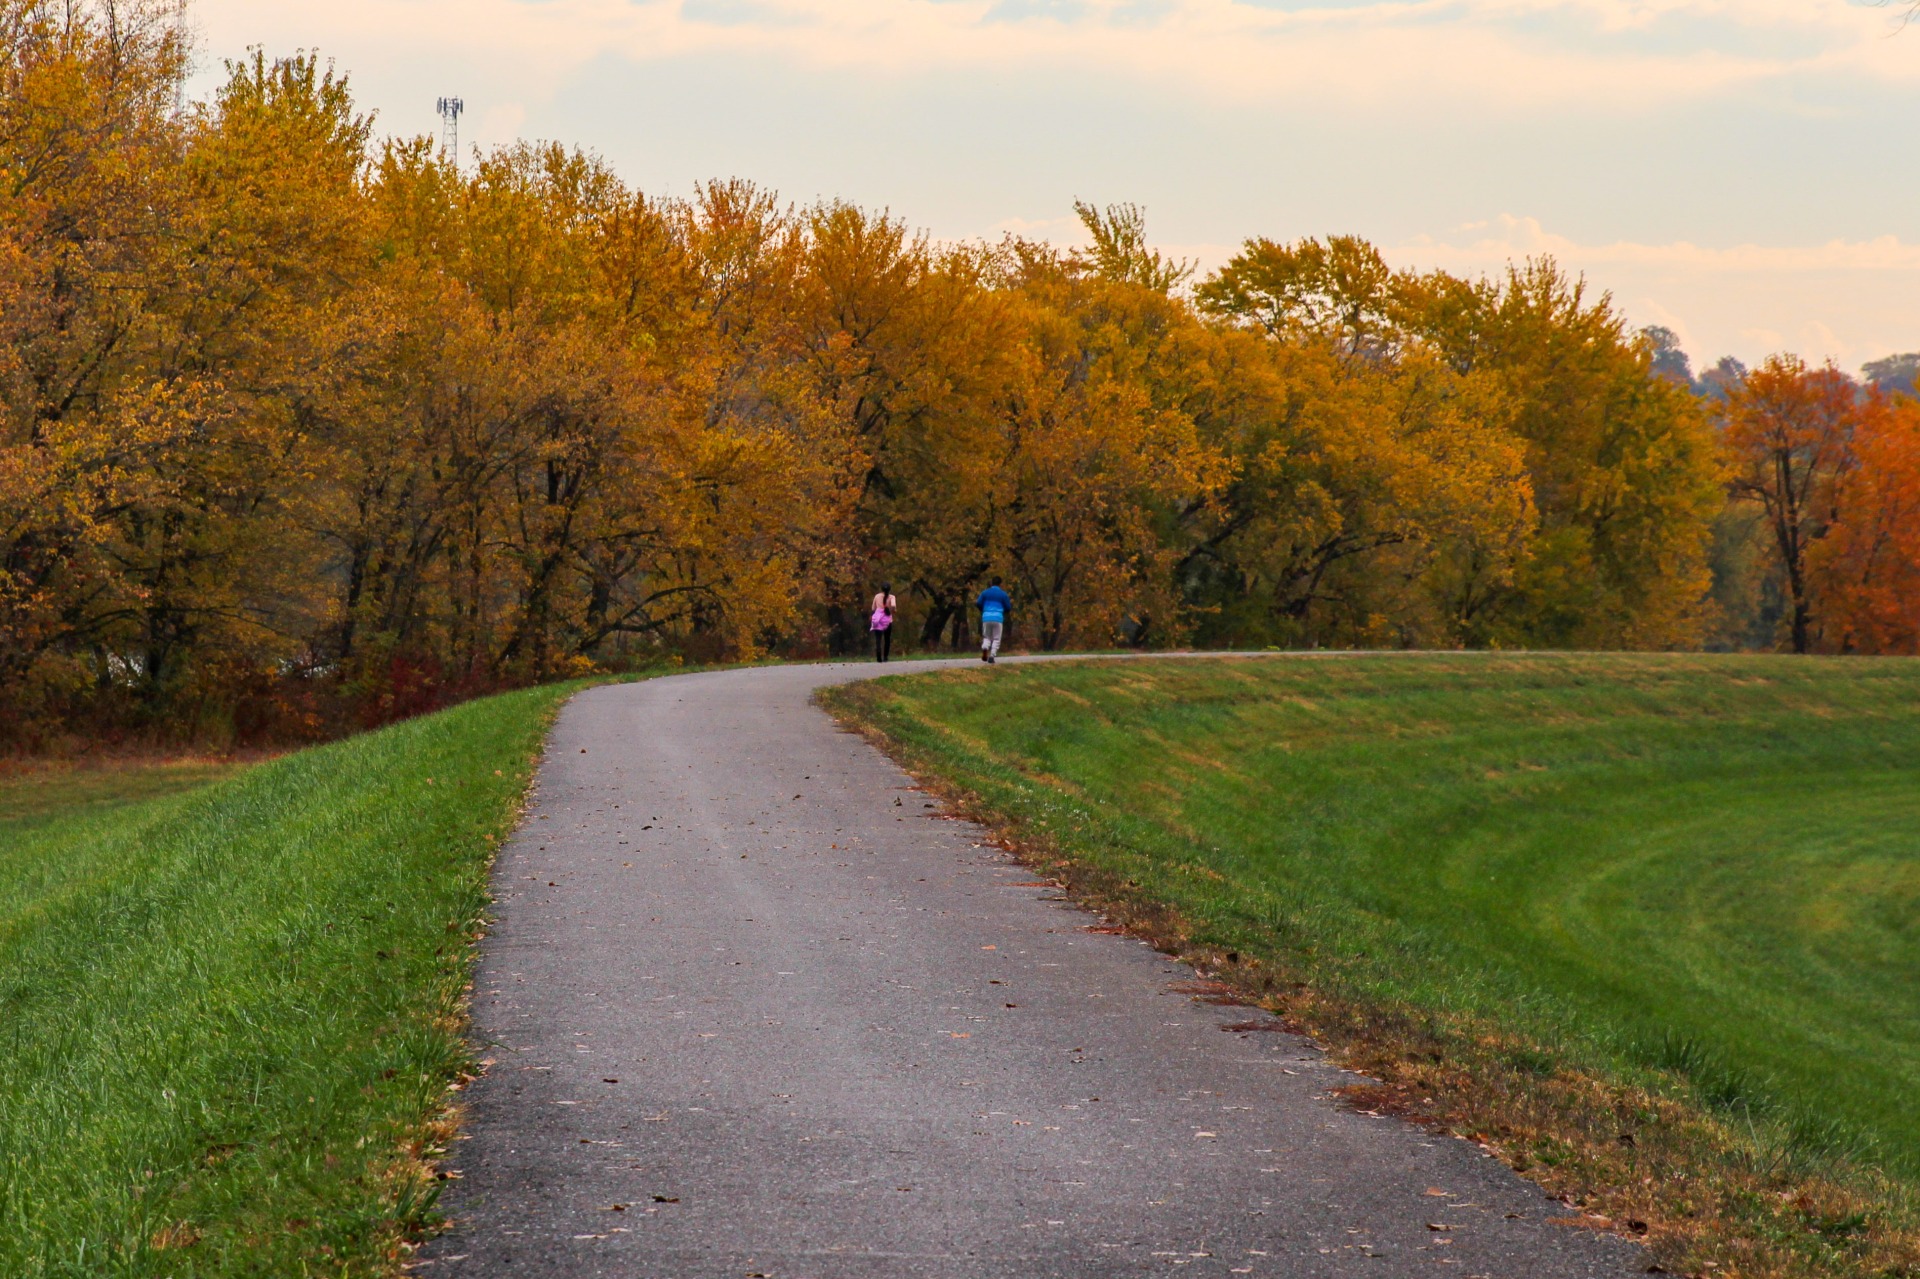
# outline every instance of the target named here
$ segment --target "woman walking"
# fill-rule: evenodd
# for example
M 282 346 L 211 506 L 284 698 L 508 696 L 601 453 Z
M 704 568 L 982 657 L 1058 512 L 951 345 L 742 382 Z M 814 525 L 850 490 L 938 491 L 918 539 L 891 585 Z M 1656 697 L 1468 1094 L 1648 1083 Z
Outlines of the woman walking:
M 891 592 L 890 584 L 883 583 L 871 602 L 870 611 L 870 629 L 873 636 L 876 662 L 885 662 L 890 659 L 891 631 L 897 607 L 897 599 Z

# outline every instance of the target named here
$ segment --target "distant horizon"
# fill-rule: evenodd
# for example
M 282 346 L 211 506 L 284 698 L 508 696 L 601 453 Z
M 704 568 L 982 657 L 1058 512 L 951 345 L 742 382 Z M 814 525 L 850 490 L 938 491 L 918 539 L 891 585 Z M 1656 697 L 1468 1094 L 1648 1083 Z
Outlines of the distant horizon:
M 802 205 L 831 197 L 886 211 L 940 241 L 993 240 L 1010 231 L 1068 246 L 1080 240 L 1072 200 L 1142 205 L 1156 245 L 1214 270 L 1246 239 L 1362 234 L 1399 267 L 1498 275 L 1508 262 L 1547 254 L 1613 302 L 1632 325 L 1672 328 L 1698 370 L 1729 354 L 1751 365 L 1780 350 L 1847 369 L 1920 347 L 1920 179 L 1899 158 L 1899 123 L 1920 114 L 1920 29 L 1902 30 L 1897 8 L 1835 0 L 881 0 L 345 0 L 330 5 L 195 0 L 197 98 L 218 86 L 221 62 L 257 45 L 273 57 L 311 49 L 346 74 L 383 134 L 437 134 L 436 98 L 464 97 L 463 150 L 545 138 L 594 152 L 637 189 L 684 196 L 706 177 L 744 176 Z

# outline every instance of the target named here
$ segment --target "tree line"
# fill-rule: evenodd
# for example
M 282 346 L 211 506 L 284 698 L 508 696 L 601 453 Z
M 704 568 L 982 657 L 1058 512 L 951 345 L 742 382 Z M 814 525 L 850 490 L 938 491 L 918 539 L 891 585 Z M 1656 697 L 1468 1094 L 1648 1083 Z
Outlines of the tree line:
M 936 242 L 891 215 L 832 201 L 799 208 L 744 180 L 715 181 L 678 200 L 633 191 L 592 154 L 552 144 L 503 147 L 463 165 L 423 138 L 379 139 L 341 77 L 313 55 L 238 61 L 211 103 L 179 103 L 186 56 L 169 4 L 0 0 L 0 720 L 15 739 L 106 729 L 243 739 L 319 736 L 489 688 L 658 661 L 846 651 L 863 642 L 866 596 L 891 581 L 908 639 L 927 649 L 971 641 L 970 598 L 992 573 L 1016 595 L 1015 639 L 1039 646 L 1792 647 L 1802 651 L 1913 652 L 1920 592 L 1920 419 L 1913 401 L 1783 357 L 1702 388 L 1673 374 L 1671 350 L 1545 258 L 1486 280 L 1394 269 L 1363 239 L 1255 240 L 1205 278 L 1150 246 L 1138 208 L 1077 206 L 1090 245 Z

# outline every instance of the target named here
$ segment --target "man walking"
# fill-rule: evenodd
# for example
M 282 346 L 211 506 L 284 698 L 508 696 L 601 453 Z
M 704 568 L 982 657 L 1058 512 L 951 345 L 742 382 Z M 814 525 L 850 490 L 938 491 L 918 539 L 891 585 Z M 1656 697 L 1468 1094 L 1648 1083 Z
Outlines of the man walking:
M 978 596 L 977 605 L 981 612 L 982 660 L 990 664 L 996 662 L 1011 601 L 1010 596 L 1002 587 L 1000 578 L 996 576 L 991 579 L 991 585 Z

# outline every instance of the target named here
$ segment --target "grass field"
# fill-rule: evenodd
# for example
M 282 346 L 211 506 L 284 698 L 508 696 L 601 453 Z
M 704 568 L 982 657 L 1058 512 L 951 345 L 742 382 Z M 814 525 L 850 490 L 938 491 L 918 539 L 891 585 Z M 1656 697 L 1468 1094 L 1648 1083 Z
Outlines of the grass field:
M 510 829 L 550 712 L 569 689 L 560 686 L 491 698 L 365 736 L 237 770 L 210 764 L 30 771 L 0 779 L 0 1274 L 12 1279 L 110 1275 L 281 1276 L 389 1273 L 401 1238 L 431 1216 L 435 1188 L 421 1159 L 439 1136 L 449 1088 L 469 1065 L 459 1014 L 492 844 Z
M 1332 1022 L 1411 1017 L 1455 1059 L 1472 1058 L 1491 1031 L 1503 1046 L 1494 1068 L 1553 1077 L 1570 1069 L 1615 1082 L 1614 1106 L 1643 1088 L 1686 1100 L 1756 1173 L 1727 1195 L 1791 1190 L 1801 1171 L 1876 1164 L 1891 1173 L 1895 1200 L 1920 1177 L 1920 662 L 1732 657 L 1431 655 L 1035 666 L 890 680 L 833 694 L 842 710 L 888 736 L 909 765 L 976 797 L 980 806 L 1120 899 L 1171 906 L 1184 945 L 1261 964 L 1264 990 L 1300 981 Z M 1864 1246 L 1871 1222 L 1808 1208 L 1809 1239 L 1785 1241 L 1805 1265 L 1879 1265 L 1906 1245 Z M 1549 1121 L 1507 1151 L 1523 1168 L 1570 1158 L 1588 1179 L 1648 1175 L 1648 1147 L 1580 1157 Z M 1499 1131 L 1500 1099 L 1484 1086 L 1434 1104 L 1458 1130 Z M 1440 1090 L 1437 1068 L 1421 1075 L 1413 1092 Z M 1636 1121 L 1588 1115 L 1596 1133 Z M 1774 1273 L 1750 1258 L 1743 1273 Z
M 218 759 L 132 759 L 95 765 L 71 765 L 57 762 L 21 765 L 0 773 L 0 848 L 9 848 L 39 826 L 84 814 L 100 814 L 132 804 L 194 790 L 240 771 L 239 764 Z

